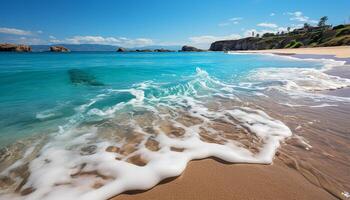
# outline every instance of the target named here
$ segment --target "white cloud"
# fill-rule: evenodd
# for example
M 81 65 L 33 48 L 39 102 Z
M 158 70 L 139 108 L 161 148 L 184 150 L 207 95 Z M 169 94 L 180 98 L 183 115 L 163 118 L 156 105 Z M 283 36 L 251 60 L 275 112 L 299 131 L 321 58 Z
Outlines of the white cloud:
M 66 39 L 68 43 L 77 44 L 83 44 L 81 43 L 90 44 L 110 44 L 119 42 L 121 41 L 113 37 L 105 37 L 107 38 L 100 36 L 74 36 L 74 37 Z
M 275 24 L 273 23 L 269 23 L 263 22 L 265 23 L 260 23 L 256 25 L 259 26 L 269 28 L 275 28 L 279 27 Z
M 211 43 L 220 40 L 224 40 L 237 39 L 241 38 L 241 35 L 237 34 L 230 34 L 232 35 L 220 36 L 216 36 L 208 35 L 198 36 L 190 37 L 189 40 L 191 45 L 193 45 L 197 47 L 204 48 L 208 48 Z
M 99 44 L 114 45 L 126 47 L 137 47 L 144 46 L 153 45 L 154 43 L 152 39 L 145 38 L 141 38 L 131 39 L 123 37 L 113 37 L 93 36 L 74 36 L 63 40 L 59 40 L 55 37 L 53 36 L 49 36 L 50 40 L 48 40 L 52 43 L 60 43 L 81 44 Z
M 235 18 L 230 18 L 229 21 L 240 21 L 244 19 L 241 17 L 233 17 Z
M 49 42 L 52 43 L 62 43 L 65 41 L 59 40 L 55 37 L 56 36 L 51 35 L 49 37 Z
M 36 45 L 47 44 L 47 41 L 43 40 L 40 38 L 31 37 L 27 37 L 21 36 L 22 37 L 17 38 L 19 37 L 12 38 L 8 38 L 7 42 L 12 43 L 21 44 L 32 45 Z
M 307 16 L 303 15 L 303 13 L 299 11 L 295 11 L 297 12 L 289 12 L 285 14 L 292 16 L 290 18 L 290 20 L 295 21 L 297 21 L 307 23 L 317 23 L 317 20 L 313 20 L 311 19 Z
M 280 32 L 284 31 L 282 32 L 287 32 L 287 27 L 275 27 L 277 28 L 270 29 L 266 29 L 260 30 L 252 29 L 246 30 L 243 34 L 244 37 L 252 37 L 252 33 L 254 32 L 254 35 L 255 37 L 258 33 L 261 37 L 264 33 L 275 33 Z
M 275 16 L 275 13 L 270 13 L 271 18 L 273 16 Z
M 19 35 L 31 35 L 33 34 L 29 31 L 22 30 L 20 29 L 12 28 L 0 27 L 0 33 L 6 34 Z
M 238 23 L 244 19 L 241 17 L 234 17 L 232 18 L 231 18 L 224 22 L 223 23 L 219 23 L 218 26 L 228 26 L 234 24 L 232 25 L 240 24 Z
M 44 32 L 42 30 L 38 30 L 37 32 L 38 34 L 42 34 Z

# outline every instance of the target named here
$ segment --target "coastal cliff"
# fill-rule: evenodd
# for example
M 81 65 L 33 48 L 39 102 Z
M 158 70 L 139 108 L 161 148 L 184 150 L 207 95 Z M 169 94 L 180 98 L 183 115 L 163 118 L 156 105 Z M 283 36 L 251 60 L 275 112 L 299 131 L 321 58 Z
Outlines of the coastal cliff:
M 61 46 L 51 46 L 50 49 L 51 52 L 69 52 L 70 50 L 68 48 Z
M 32 50 L 30 46 L 26 45 L 9 44 L 5 43 L 6 44 L 0 44 L 0 51 L 4 51 L 17 52 L 30 52 Z
M 236 40 L 229 40 L 217 41 L 212 43 L 209 50 L 214 51 L 242 50 L 252 50 L 275 49 L 289 48 L 310 47 L 320 47 L 335 46 L 350 45 L 350 25 L 339 25 L 332 28 L 328 26 L 326 27 L 311 27 L 296 29 L 290 32 L 286 33 L 281 33 L 277 34 L 271 33 L 266 33 L 261 37 L 249 37 Z

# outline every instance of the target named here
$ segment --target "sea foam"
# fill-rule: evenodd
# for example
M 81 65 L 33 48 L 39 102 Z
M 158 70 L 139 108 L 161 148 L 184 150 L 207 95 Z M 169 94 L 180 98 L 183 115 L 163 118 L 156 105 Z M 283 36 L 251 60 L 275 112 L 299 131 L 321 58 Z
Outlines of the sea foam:
M 272 163 L 276 151 L 283 140 L 292 135 L 291 130 L 282 122 L 271 117 L 263 111 L 239 105 L 228 108 L 220 106 L 213 108 L 209 105 L 213 102 L 219 104 L 215 99 L 216 94 L 221 94 L 220 98 L 235 99 L 240 102 L 232 92 L 235 88 L 231 85 L 225 84 L 213 78 L 204 70 L 197 68 L 197 73 L 193 80 L 183 84 L 163 88 L 150 82 L 139 84 L 130 89 L 122 90 L 109 90 L 103 95 L 99 95 L 86 104 L 78 107 L 76 116 L 72 116 L 70 123 L 63 125 L 60 129 L 40 151 L 37 157 L 30 161 L 28 167 L 29 177 L 21 188 L 22 195 L 16 193 L 6 192 L 0 195 L 0 199 L 94 199 L 107 199 L 129 190 L 147 190 L 166 178 L 181 175 L 190 160 L 214 157 L 233 163 L 251 163 L 268 164 Z M 113 93 L 128 92 L 135 97 L 128 101 L 120 103 L 106 109 L 94 108 L 94 104 Z M 99 117 L 102 121 L 85 124 L 82 116 Z M 11 172 L 16 166 L 11 167 L 1 175 L 11 177 Z

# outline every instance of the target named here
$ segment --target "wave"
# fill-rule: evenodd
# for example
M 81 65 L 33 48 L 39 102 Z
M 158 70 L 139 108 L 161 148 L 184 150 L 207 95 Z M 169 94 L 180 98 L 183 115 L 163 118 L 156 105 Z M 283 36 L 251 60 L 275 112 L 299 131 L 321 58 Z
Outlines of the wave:
M 320 68 L 262 68 L 251 71 L 244 80 L 237 85 L 244 89 L 249 89 L 255 91 L 257 95 L 269 97 L 268 95 L 264 95 L 264 92 L 274 90 L 284 93 L 294 98 L 307 98 L 316 102 L 322 101 L 333 102 L 349 102 L 350 98 L 346 97 L 340 97 L 326 94 L 321 92 L 324 91 L 345 88 L 350 86 L 350 79 L 327 74 L 327 71 L 335 67 L 345 65 L 347 61 L 340 61 L 332 59 L 327 59 L 319 58 L 321 59 L 307 58 L 298 58 L 290 56 L 265 53 L 259 53 L 261 55 L 277 57 L 282 59 L 315 62 L 320 63 L 322 67 Z M 229 52 L 229 54 L 246 54 L 244 53 L 239 53 Z
M 278 82 L 282 84 L 280 86 L 287 90 L 293 91 L 297 90 L 302 91 L 315 91 L 330 90 L 342 88 L 350 86 L 350 79 L 343 78 L 336 76 L 329 75 L 325 73 L 320 70 L 308 68 L 265 68 L 256 70 L 251 73 L 249 78 L 253 81 L 260 81 L 269 83 Z M 273 88 L 276 85 L 271 84 Z
M 270 116 L 262 110 L 248 107 L 249 103 L 241 100 L 242 94 L 252 93 L 260 97 L 269 97 L 264 92 L 273 89 L 297 95 L 304 94 L 315 95 L 309 91 L 333 89 L 350 86 L 350 80 L 326 74 L 321 70 L 306 68 L 263 68 L 251 72 L 247 78 L 248 82 L 236 84 L 228 84 L 217 79 L 201 68 L 196 68 L 196 74 L 178 83 L 158 83 L 147 81 L 135 84 L 130 89 L 103 89 L 103 93 L 91 99 L 86 103 L 75 108 L 76 114 L 70 117 L 69 123 L 60 126 L 58 131 L 41 149 L 37 156 L 27 164 L 21 161 L 10 166 L 1 174 L 17 184 L 19 193 L 8 192 L 0 194 L 0 199 L 107 199 L 129 190 L 147 190 L 164 179 L 180 175 L 190 160 L 211 157 L 216 157 L 231 163 L 250 163 L 271 164 L 275 154 L 281 143 L 292 135 L 292 131 L 282 122 Z M 100 107 L 96 105 L 114 95 L 128 92 L 133 97 L 106 107 Z M 27 180 L 13 172 L 20 169 L 22 165 L 27 165 Z M 49 109 L 36 116 L 41 119 L 53 117 L 53 113 Z M 327 103 L 311 105 L 316 108 L 337 105 Z M 228 99 L 232 105 L 224 106 L 218 99 Z M 327 98 L 320 95 L 316 98 Z M 327 59 L 327 67 L 331 66 Z
M 246 107 L 239 99 L 235 89 L 237 86 L 226 84 L 212 77 L 204 70 L 197 68 L 194 76 L 180 84 L 174 85 L 157 84 L 152 82 L 145 82 L 135 85 L 129 89 L 110 89 L 92 99 L 87 103 L 76 108 L 77 114 L 71 117 L 70 123 L 60 127 L 60 131 L 52 137 L 40 151 L 37 157 L 30 161 L 28 165 L 28 178 L 19 188 L 20 193 L 8 193 L 0 194 L 0 199 L 55 199 L 59 198 L 68 199 L 107 199 L 128 190 L 143 190 L 151 188 L 165 178 L 177 176 L 181 174 L 190 160 L 205 158 L 213 156 L 232 163 L 253 163 L 268 164 L 272 162 L 277 149 L 283 140 L 291 136 L 292 132 L 284 123 L 271 117 L 262 110 Z M 106 108 L 93 107 L 99 102 L 112 95 L 125 92 L 129 93 L 134 97 Z M 218 96 L 228 99 L 237 105 L 228 108 L 221 106 L 209 106 L 213 104 L 221 104 L 214 99 Z M 3 175 L 18 183 L 24 181 L 19 177 L 13 177 L 13 172 L 19 166 L 10 166 Z M 85 123 L 89 117 L 102 118 L 93 123 Z

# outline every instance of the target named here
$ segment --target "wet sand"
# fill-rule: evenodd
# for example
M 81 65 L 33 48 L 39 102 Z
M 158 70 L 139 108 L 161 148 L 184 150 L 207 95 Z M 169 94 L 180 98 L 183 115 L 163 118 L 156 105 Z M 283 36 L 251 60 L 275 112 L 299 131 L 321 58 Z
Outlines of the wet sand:
M 258 50 L 238 51 L 233 51 L 238 53 L 240 52 L 245 53 L 270 53 L 282 55 L 304 54 L 321 55 L 333 55 L 337 58 L 350 58 L 350 46 L 338 46 L 336 47 L 325 47 L 307 48 L 287 49 L 280 49 L 262 50 Z
M 226 99 L 215 99 L 227 110 L 231 110 L 237 107 L 247 106 L 262 110 L 275 119 L 280 120 L 292 130 L 293 135 L 285 141 L 276 154 L 273 164 L 269 165 L 251 164 L 232 164 L 216 159 L 207 159 L 191 161 L 180 176 L 164 180 L 159 184 L 147 191 L 129 191 L 112 198 L 113 200 L 126 199 L 346 199 L 350 188 L 350 145 L 350 124 L 348 120 L 350 113 L 349 102 L 317 102 L 306 99 L 293 99 L 287 95 L 272 90 L 266 92 L 267 96 L 241 96 L 241 103 Z M 133 152 L 142 139 L 136 134 L 127 138 L 126 146 L 106 148 L 107 152 L 116 152 L 127 155 Z M 225 139 L 242 134 L 222 121 L 214 121 L 212 128 L 220 132 Z M 170 137 L 183 137 L 183 130 L 172 126 L 165 120 L 159 128 Z M 121 116 L 111 121 L 106 121 L 101 124 L 101 136 L 109 138 L 110 129 L 115 129 L 114 122 L 120 124 L 125 117 Z M 152 117 L 149 113 L 140 111 L 135 117 L 136 121 L 144 127 L 150 127 L 152 123 Z M 326 72 L 333 75 L 340 75 L 345 78 L 349 78 L 349 66 L 338 67 Z M 319 92 L 319 93 L 345 97 L 350 97 L 349 87 L 336 90 Z M 184 124 L 197 124 L 199 119 L 187 116 L 185 110 L 182 116 L 182 112 L 177 110 L 181 117 L 177 119 Z M 248 142 L 247 147 L 259 147 L 259 141 L 248 135 L 238 139 L 242 140 L 242 145 Z M 145 166 L 148 162 L 137 155 L 129 158 L 127 162 L 140 166 Z M 206 135 L 205 131 L 200 135 L 202 140 L 211 143 L 221 143 L 215 135 Z M 159 150 L 158 143 L 152 140 L 147 140 L 146 147 L 153 152 Z M 216 111 L 217 101 L 208 102 L 207 108 Z M 118 127 L 120 137 L 130 129 Z M 83 153 L 93 153 L 93 148 L 82 148 Z M 86 174 L 79 172 L 71 176 L 75 177 Z M 95 176 L 101 175 L 94 172 L 90 173 Z M 171 151 L 183 151 L 176 148 Z M 18 176 L 28 177 L 23 173 Z M 30 189 L 29 193 L 35 191 Z M 165 108 L 164 112 L 169 112 Z
M 228 164 L 224 164 L 211 159 L 196 161 L 191 161 L 182 175 L 174 180 L 170 182 L 158 185 L 150 190 L 142 193 L 134 192 L 130 192 L 126 194 L 121 194 L 112 200 L 117 200 L 160 199 L 166 200 L 175 199 L 180 199 L 184 200 L 189 199 L 276 199 L 329 199 L 336 199 L 332 195 L 308 182 L 296 171 L 285 167 L 283 163 L 277 159 L 273 165 Z
M 263 110 L 270 110 L 269 114 L 287 124 L 293 132 L 294 136 L 287 140 L 277 152 L 273 164 L 269 165 L 247 164 L 233 164 L 214 159 L 208 159 L 191 161 L 182 175 L 176 178 L 169 179 L 147 191 L 131 191 L 117 196 L 112 200 L 137 199 L 346 199 L 342 192 L 350 190 L 350 174 L 346 173 L 350 170 L 350 150 L 347 145 L 350 140 L 347 130 L 350 130 L 350 126 L 346 121 L 346 117 L 350 115 L 350 109 L 348 105 L 343 105 L 335 107 L 314 108 L 300 107 L 290 107 L 269 102 L 264 103 L 260 100 L 256 100 Z M 302 143 L 298 140 L 299 136 L 305 138 L 312 147 Z M 298 102 L 301 104 L 306 102 Z
M 181 176 L 167 180 L 147 191 L 132 191 L 116 196 L 112 200 L 143 199 L 348 199 L 344 191 L 350 191 L 350 164 L 350 149 L 348 145 L 350 141 L 350 126 L 346 119 L 350 116 L 350 109 L 349 104 L 335 106 L 314 108 L 306 107 L 290 107 L 276 104 L 272 102 L 257 100 L 256 105 L 258 105 L 265 111 L 269 110 L 268 114 L 284 122 L 293 132 L 294 136 L 286 141 L 276 154 L 273 164 L 269 165 L 239 164 L 232 164 L 212 159 L 191 161 Z M 350 78 L 349 65 L 329 70 L 327 73 L 345 78 Z M 336 90 L 324 91 L 320 93 L 343 97 L 350 97 L 350 88 L 345 88 Z M 350 56 L 350 47 L 339 47 L 338 49 L 344 48 L 349 51 L 342 54 L 332 51 L 337 57 Z M 300 135 L 313 147 L 309 147 L 298 140 Z M 298 102 L 302 104 L 308 102 Z

